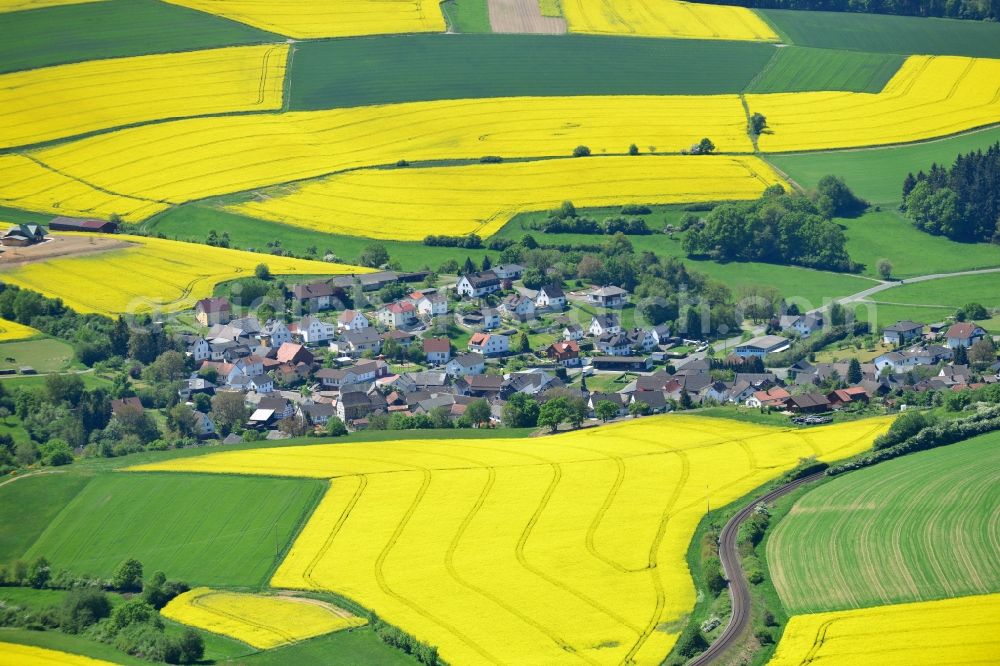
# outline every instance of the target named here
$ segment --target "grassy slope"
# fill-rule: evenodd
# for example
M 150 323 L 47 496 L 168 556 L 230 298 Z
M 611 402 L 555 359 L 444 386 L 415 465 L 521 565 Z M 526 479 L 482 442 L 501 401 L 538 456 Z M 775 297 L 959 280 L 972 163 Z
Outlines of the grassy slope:
M 70 502 L 30 549 L 28 556 L 46 555 L 56 567 L 94 575 L 109 576 L 122 560 L 135 556 L 150 571 L 163 570 L 171 577 L 196 585 L 261 586 L 276 560 L 276 550 L 283 553 L 307 511 L 311 508 L 325 485 L 319 482 L 184 475 L 111 474 L 98 476 Z
M 825 611 L 988 592 L 1000 590 L 1000 554 L 993 547 L 998 537 L 996 522 L 990 519 L 1000 501 L 1000 487 L 996 482 L 996 471 L 1000 462 L 1000 434 L 994 433 L 948 447 L 912 455 L 844 476 L 805 495 L 775 530 L 768 543 L 768 562 L 786 609 L 794 613 Z
M 110 0 L 98 2 L 11 13 L 0 13 L 0 73 L 85 60 L 188 50 L 230 45 L 284 41 L 284 38 L 215 16 L 154 0 Z
M 787 39 L 796 45 L 873 52 L 877 53 L 963 55 L 977 57 L 1000 57 L 1000 25 L 993 23 L 943 19 L 852 13 L 781 10 L 761 10 L 762 15 Z
M 797 47 L 786 47 L 778 50 L 775 56 L 765 69 L 747 88 L 745 92 L 758 93 L 769 93 L 793 91 L 844 91 L 878 93 L 896 72 L 904 60 L 902 56 L 895 55 Z
M 75 361 L 75 353 L 71 345 L 58 339 L 50 338 L 40 338 L 34 340 L 4 343 L 0 343 L 0 369 L 16 369 L 23 366 L 32 366 L 38 373 L 55 372 L 84 367 Z M 8 358 L 15 359 L 7 362 Z
M 962 276 L 900 286 L 872 297 L 874 304 L 866 306 L 862 304 L 858 312 L 859 319 L 871 319 L 873 313 L 880 327 L 905 318 L 928 323 L 938 321 L 954 313 L 957 308 L 967 303 L 978 302 L 989 308 L 1000 308 L 1000 273 Z M 991 320 L 983 325 L 992 332 L 997 332 L 996 320 Z
M 893 263 L 893 275 L 899 279 L 932 273 L 943 273 L 1000 266 L 1000 246 L 982 243 L 978 244 L 957 243 L 941 236 L 934 236 L 916 229 L 913 224 L 894 208 L 888 207 L 880 211 L 870 211 L 857 218 L 837 220 L 845 229 L 848 240 L 847 247 L 851 258 L 866 265 L 865 274 L 876 276 L 878 259 L 887 258 Z
M 900 200 L 902 184 L 907 173 L 928 169 L 933 163 L 951 165 L 959 154 L 986 148 L 1000 140 L 1000 126 L 949 138 L 905 146 L 857 150 L 806 153 L 790 155 L 770 155 L 766 158 L 804 188 L 813 188 L 823 176 L 831 174 L 843 177 L 855 193 L 874 203 L 896 202 Z
M 370 628 L 363 627 L 357 629 L 330 634 L 283 648 L 267 651 L 221 663 L 251 666 L 284 666 L 288 664 L 322 664 L 326 666 L 353 666 L 357 664 L 376 664 L 387 666 L 411 666 L 419 663 L 414 658 L 381 642 Z
M 0 522 L 4 527 L 0 532 L 0 562 L 8 562 L 21 557 L 44 531 L 48 525 L 86 484 L 89 479 L 84 476 L 62 473 L 23 478 L 0 486 Z
M 425 34 L 308 42 L 297 45 L 290 77 L 290 109 L 302 110 L 424 100 L 516 96 L 737 93 L 742 90 L 770 59 L 774 47 L 759 43 L 679 40 L 638 40 L 627 37 L 569 35 L 560 37 L 528 35 L 453 35 Z
M 450 31 L 461 33 L 488 33 L 492 31 L 489 17 L 487 0 L 446 0 L 440 4 Z

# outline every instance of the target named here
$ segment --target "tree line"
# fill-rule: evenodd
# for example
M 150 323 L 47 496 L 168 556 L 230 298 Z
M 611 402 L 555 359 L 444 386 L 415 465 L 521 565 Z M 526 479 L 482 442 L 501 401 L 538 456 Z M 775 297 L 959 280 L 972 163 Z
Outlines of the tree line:
M 736 5 L 757 9 L 780 9 L 843 12 L 865 13 L 980 20 L 1000 20 L 1000 0 L 703 0 L 712 4 Z
M 928 173 L 907 174 L 903 184 L 903 209 L 912 220 L 917 228 L 935 235 L 942 235 L 959 242 L 991 242 L 1000 244 L 1000 141 L 984 151 L 979 150 L 958 156 L 950 169 L 933 163 Z

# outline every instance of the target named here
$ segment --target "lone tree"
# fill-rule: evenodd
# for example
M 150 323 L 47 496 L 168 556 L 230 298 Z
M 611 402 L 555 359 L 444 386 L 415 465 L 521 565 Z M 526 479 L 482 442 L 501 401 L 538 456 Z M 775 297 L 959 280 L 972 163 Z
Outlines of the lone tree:
M 879 274 L 883 279 L 887 280 L 891 277 L 893 269 L 892 263 L 887 259 L 882 258 L 877 263 L 877 270 Z
M 261 263 L 256 266 L 255 271 L 255 275 L 257 279 L 263 280 L 267 280 L 271 279 L 271 273 L 269 268 L 266 263 Z
M 847 379 L 850 384 L 857 384 L 862 380 L 863 376 L 862 370 L 860 362 L 857 358 L 852 358 L 848 365 Z
M 749 124 L 750 133 L 755 136 L 760 135 L 767 126 L 766 118 L 763 114 L 756 112 L 750 117 Z
M 715 144 L 708 138 L 703 138 L 699 143 L 696 148 L 696 154 L 710 154 L 714 152 L 716 148 Z
M 639 149 L 637 145 L 633 143 L 629 146 L 629 150 L 628 151 L 629 155 L 634 156 L 639 155 Z
M 573 151 L 573 157 L 583 157 L 590 156 L 591 152 L 590 148 L 584 145 L 581 145 L 576 147 Z
M 603 400 L 598 402 L 594 409 L 595 409 L 595 415 L 605 423 L 612 419 L 618 415 L 618 409 L 615 404 L 607 400 Z
M 137 559 L 128 559 L 121 564 L 114 573 L 112 579 L 111 584 L 113 588 L 123 592 L 136 592 L 141 591 L 143 584 L 143 566 Z
M 384 245 L 376 243 L 365 247 L 358 260 L 360 264 L 367 267 L 377 268 L 389 262 L 389 254 Z

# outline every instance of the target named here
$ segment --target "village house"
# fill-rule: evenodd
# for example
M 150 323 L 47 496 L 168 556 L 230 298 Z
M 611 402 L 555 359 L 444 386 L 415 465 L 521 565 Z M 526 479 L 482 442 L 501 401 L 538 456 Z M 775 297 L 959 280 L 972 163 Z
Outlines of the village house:
M 574 324 L 569 324 L 563 330 L 562 335 L 564 340 L 578 342 L 585 337 L 585 332 L 581 326 Z
M 837 389 L 827 394 L 827 399 L 832 409 L 841 409 L 849 405 L 861 403 L 866 404 L 869 400 L 869 396 L 864 388 L 855 386 L 842 389 Z
M 662 346 L 668 344 L 671 339 L 671 334 L 669 326 L 664 324 L 654 326 L 651 332 L 656 344 L 657 345 Z
M 986 337 L 986 331 L 974 322 L 959 322 L 951 326 L 946 333 L 945 336 L 949 348 L 954 349 L 961 347 L 969 348 L 977 341 Z
M 332 285 L 327 282 L 317 282 L 315 283 L 294 285 L 291 290 L 292 298 L 304 308 L 310 311 L 318 311 L 330 309 L 333 305 L 333 299 L 335 291 Z
M 423 341 L 423 350 L 428 363 L 434 365 L 439 365 L 447 363 L 451 357 L 451 341 L 447 338 L 425 338 Z
M 517 264 L 503 264 L 492 267 L 492 270 L 500 280 L 513 280 L 520 279 L 524 272 L 525 268 Z
M 477 398 L 495 399 L 500 393 L 504 382 L 504 377 L 497 375 L 484 375 L 470 375 L 456 379 L 454 386 L 457 394 Z
M 345 310 L 338 316 L 337 323 L 338 330 L 345 331 L 352 331 L 370 327 L 370 322 L 364 314 L 355 310 Z
M 745 402 L 746 406 L 751 408 L 772 407 L 781 407 L 791 396 L 787 390 L 781 387 L 776 386 L 766 390 L 755 391 Z
M 776 353 L 787 350 L 790 346 L 790 339 L 772 335 L 765 335 L 756 337 L 746 342 L 737 345 L 735 349 L 735 355 L 742 357 L 754 356 L 763 357 L 772 353 Z
M 277 350 L 275 358 L 279 363 L 286 364 L 296 364 L 303 363 L 310 366 L 314 361 L 314 354 L 301 345 L 293 343 L 283 343 Z
M 324 368 L 318 371 L 315 376 L 319 380 L 324 389 L 341 389 L 346 386 L 370 383 L 378 379 L 390 375 L 389 366 L 385 361 L 378 359 L 373 360 L 363 360 L 350 367 L 342 369 L 336 369 Z
M 652 361 L 649 357 L 625 356 L 596 356 L 592 358 L 592 367 L 597 370 L 644 372 L 648 372 L 652 367 Z
M 469 351 L 481 354 L 485 356 L 496 356 L 505 354 L 509 352 L 509 337 L 505 335 L 481 332 L 477 332 L 471 336 L 468 345 Z
M 195 362 L 200 364 L 203 361 L 212 358 L 212 352 L 211 345 L 203 338 L 198 338 L 189 344 L 186 351 L 186 355 L 192 358 Z
M 216 436 L 216 430 L 214 422 L 206 413 L 196 410 L 193 411 L 194 421 L 194 433 L 199 438 L 209 438 Z
M 494 271 L 490 270 L 464 275 L 459 280 L 456 286 L 457 293 L 467 298 L 478 298 L 501 290 L 501 280 Z
M 331 418 L 337 415 L 337 409 L 333 404 L 327 403 L 311 403 L 297 406 L 297 415 L 308 423 L 321 426 L 326 424 Z
M 635 328 L 625 333 L 631 348 L 638 353 L 646 353 L 656 347 L 656 340 L 651 331 L 646 329 L 639 328 Z
M 599 336 L 595 342 L 596 349 L 606 356 L 629 356 L 632 352 L 632 346 L 627 336 L 620 333 L 612 333 L 608 332 Z
M 803 315 L 784 315 L 779 318 L 779 326 L 782 331 L 793 331 L 803 338 L 807 338 L 813 333 L 821 329 L 823 325 L 823 321 L 821 316 L 817 314 L 807 314 Z
M 567 301 L 566 297 L 561 287 L 554 285 L 548 285 L 541 287 L 535 299 L 535 306 L 539 309 L 545 309 L 551 311 L 561 311 L 565 308 Z
M 331 342 L 330 349 L 337 353 L 352 356 L 360 356 L 367 352 L 377 354 L 381 351 L 382 340 L 377 331 L 369 327 L 363 327 L 358 329 L 353 329 L 343 332 L 338 339 Z
M 406 301 L 400 301 L 384 306 L 376 312 L 376 319 L 384 326 L 395 329 L 406 327 L 416 323 L 417 313 L 416 307 L 412 302 Z
M 616 286 L 603 286 L 605 287 L 595 288 L 587 293 L 587 302 L 601 307 L 612 308 L 620 307 L 628 301 L 628 292 Z
M 546 349 L 546 356 L 564 367 L 578 367 L 581 363 L 579 345 L 574 341 L 571 340 L 567 341 L 559 341 L 552 344 Z
M 449 360 L 445 366 L 445 370 L 448 375 L 453 377 L 473 375 L 483 373 L 485 369 L 485 357 L 481 354 L 471 352 L 458 355 Z
M 304 318 L 290 327 L 291 334 L 301 339 L 304 343 L 314 345 L 330 341 L 336 336 L 336 325 L 322 321 L 312 316 Z
M 915 340 L 920 340 L 923 335 L 924 324 L 906 320 L 901 320 L 883 329 L 883 342 L 887 344 L 897 345 L 903 345 Z
M 489 331 L 500 327 L 501 323 L 501 318 L 498 310 L 491 308 L 485 308 L 481 311 L 482 319 L 481 327 L 485 331 Z
M 138 412 L 143 412 L 144 408 L 139 397 L 127 397 L 120 399 L 113 399 L 110 404 L 112 416 L 118 416 L 125 412 L 132 410 Z
M 536 307 L 536 302 L 530 298 L 517 294 L 511 294 L 504 299 L 498 308 L 502 316 L 519 321 L 525 321 L 534 318 Z
M 447 297 L 442 294 L 423 294 L 416 292 L 410 296 L 417 310 L 417 314 L 422 317 L 430 317 L 441 316 L 447 314 L 449 310 L 449 305 Z
M 671 408 L 663 392 L 659 391 L 644 391 L 630 394 L 628 398 L 629 405 L 634 404 L 644 404 L 652 414 L 659 414 L 670 410 Z
M 803 394 L 790 396 L 784 403 L 785 408 L 794 413 L 809 413 L 824 412 L 830 410 L 830 403 L 828 399 L 825 395 L 818 393 L 807 393 Z
M 608 334 L 616 334 L 621 332 L 621 326 L 617 315 L 613 314 L 606 314 L 604 315 L 598 315 L 593 317 L 589 327 L 588 331 L 591 336 L 598 337 Z
M 609 402 L 615 406 L 617 410 L 616 415 L 620 417 L 628 414 L 628 398 L 618 393 L 610 393 L 594 392 L 589 395 L 587 405 L 591 417 L 596 417 L 596 406 L 602 402 Z
M 208 298 L 199 300 L 196 304 L 195 309 L 195 319 L 202 326 L 209 327 L 221 324 L 225 324 L 229 322 L 231 318 L 231 306 L 229 301 L 224 297 Z
M 272 319 L 267 321 L 263 327 L 259 335 L 259 339 L 261 343 L 269 347 L 275 348 L 279 347 L 283 344 L 292 341 L 292 335 L 287 325 L 281 320 Z

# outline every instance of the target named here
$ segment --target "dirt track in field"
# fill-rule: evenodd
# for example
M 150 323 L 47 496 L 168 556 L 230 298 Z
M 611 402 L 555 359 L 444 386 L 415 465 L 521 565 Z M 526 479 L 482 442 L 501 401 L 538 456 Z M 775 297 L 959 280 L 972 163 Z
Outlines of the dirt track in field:
M 566 21 L 562 18 L 546 17 L 541 14 L 537 0 L 488 0 L 489 15 L 492 30 L 496 33 L 535 34 L 565 34 L 567 30 Z
M 53 233 L 50 240 L 39 244 L 25 247 L 6 247 L 0 257 L 0 269 L 25 265 L 55 258 L 93 254 L 126 247 L 134 244 L 129 242 L 101 236 L 64 236 Z

